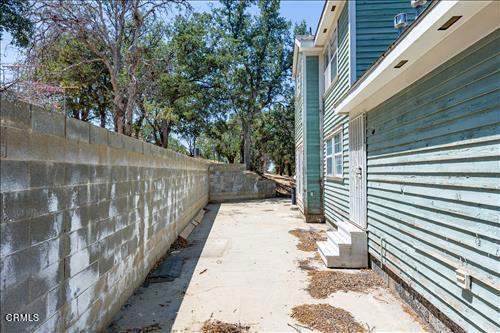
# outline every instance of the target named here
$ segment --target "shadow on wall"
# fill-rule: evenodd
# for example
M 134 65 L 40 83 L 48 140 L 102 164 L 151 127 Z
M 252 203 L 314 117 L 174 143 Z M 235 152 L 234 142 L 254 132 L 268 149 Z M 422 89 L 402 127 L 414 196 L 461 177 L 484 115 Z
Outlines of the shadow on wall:
M 136 290 L 112 321 L 108 328 L 108 332 L 112 333 L 137 331 L 149 329 L 157 329 L 163 332 L 170 332 L 183 301 L 185 293 L 194 274 L 203 274 L 203 268 L 196 267 L 220 208 L 220 204 L 209 204 L 201 224 L 197 226 L 188 238 L 188 246 L 180 251 L 173 251 L 164 261 L 180 262 L 181 266 L 180 275 L 176 278 L 160 280 L 156 282 L 146 280 L 144 284 Z M 151 273 L 158 272 L 159 268 Z

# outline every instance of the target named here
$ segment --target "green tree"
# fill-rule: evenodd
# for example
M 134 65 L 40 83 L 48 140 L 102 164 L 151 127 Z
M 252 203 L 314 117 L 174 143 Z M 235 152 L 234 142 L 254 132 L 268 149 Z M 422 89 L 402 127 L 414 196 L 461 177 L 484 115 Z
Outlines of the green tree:
M 221 7 L 214 10 L 215 19 L 214 32 L 220 41 L 218 52 L 219 56 L 226 64 L 223 80 L 224 86 L 222 93 L 229 110 L 236 113 L 241 121 L 243 134 L 243 150 L 244 160 L 247 169 L 252 169 L 252 127 L 256 116 L 281 100 L 288 85 L 292 60 L 291 39 L 289 29 L 291 24 L 279 15 L 279 0 L 244 1 L 222 0 Z M 257 14 L 251 14 L 251 8 L 255 4 L 257 9 Z
M 69 35 L 63 35 L 55 41 L 48 44 L 36 45 L 36 52 L 32 52 L 31 57 L 37 58 L 27 62 L 37 63 L 35 79 L 39 82 L 65 88 L 65 95 L 66 111 L 68 116 L 85 121 L 93 121 L 106 128 L 112 107 L 112 88 L 107 67 L 97 61 L 91 62 L 87 61 L 93 58 L 93 52 L 82 43 Z
M 0 6 L 0 39 L 3 39 L 4 32 L 7 32 L 11 34 L 13 38 L 11 43 L 19 47 L 24 47 L 28 46 L 31 37 L 33 33 L 33 24 L 29 18 L 28 14 L 30 7 L 28 0 L 2 0 Z
M 35 4 L 32 14 L 39 22 L 38 39 L 56 40 L 58 36 L 69 35 L 77 39 L 93 52 L 95 58 L 87 61 L 101 61 L 108 70 L 113 93 L 113 115 L 116 132 L 132 135 L 134 125 L 133 118 L 137 100 L 138 86 L 138 76 L 144 54 L 147 50 L 148 43 L 143 43 L 146 36 L 150 37 L 161 32 L 157 25 L 160 21 L 159 14 L 168 12 L 172 4 L 183 4 L 188 6 L 187 2 L 182 0 L 157 0 L 153 1 L 145 0 L 102 0 L 68 1 L 38 0 Z
M 210 36 L 208 30 L 211 24 L 211 15 L 204 13 L 195 13 L 188 16 L 178 16 L 168 28 L 166 40 L 160 43 L 151 56 L 152 72 L 142 81 L 152 83 L 140 96 L 143 107 L 142 113 L 146 123 L 151 129 L 147 131 L 157 144 L 168 148 L 168 141 L 171 134 L 176 133 L 188 141 L 190 148 L 190 153 L 194 155 L 194 148 L 196 139 L 202 132 L 207 125 L 207 121 L 214 109 L 211 105 L 215 94 L 215 81 L 221 66 L 213 50 L 215 42 Z

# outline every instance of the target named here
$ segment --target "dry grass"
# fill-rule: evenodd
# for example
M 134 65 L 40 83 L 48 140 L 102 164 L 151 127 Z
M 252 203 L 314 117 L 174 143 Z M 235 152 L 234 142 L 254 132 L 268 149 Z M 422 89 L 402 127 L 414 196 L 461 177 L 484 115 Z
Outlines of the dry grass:
M 325 231 L 316 231 L 311 229 L 309 230 L 299 229 L 295 229 L 288 232 L 293 235 L 299 239 L 299 243 L 297 245 L 297 249 L 308 252 L 312 252 L 317 250 L 316 241 L 325 241 L 327 237 Z
M 250 328 L 249 326 L 244 326 L 240 324 L 235 324 L 222 322 L 217 320 L 212 320 L 210 321 L 205 321 L 205 322 L 202 328 L 202 332 L 205 333 L 240 333 L 249 332 Z
M 299 322 L 309 327 L 325 333 L 358 333 L 365 332 L 365 330 L 361 324 L 355 320 L 351 313 L 342 309 L 334 307 L 328 304 L 305 304 L 292 308 L 292 317 Z
M 312 297 L 317 298 L 326 298 L 331 294 L 338 291 L 344 291 L 365 292 L 374 288 L 383 286 L 383 281 L 374 271 L 366 269 L 368 270 L 361 270 L 355 273 L 347 273 L 335 271 L 309 271 L 309 278 L 310 278 L 308 290 Z

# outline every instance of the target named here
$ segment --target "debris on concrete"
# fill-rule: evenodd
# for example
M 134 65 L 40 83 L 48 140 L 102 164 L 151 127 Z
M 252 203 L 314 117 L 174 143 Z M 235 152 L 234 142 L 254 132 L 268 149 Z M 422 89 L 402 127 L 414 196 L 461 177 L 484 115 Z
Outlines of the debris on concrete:
M 140 328 L 128 328 L 125 330 L 120 332 L 125 333 L 157 333 L 161 332 L 161 326 L 157 323 L 150 325 Z
M 200 275 L 206 272 L 208 269 L 205 269 L 203 270 L 199 273 Z
M 328 304 L 302 304 L 304 305 L 297 306 L 292 309 L 292 318 L 309 327 L 325 333 L 361 333 L 366 331 L 360 323 L 355 320 L 351 313 L 342 309 L 334 307 Z
M 184 238 L 180 236 L 172 243 L 168 251 L 169 253 L 175 251 L 183 249 L 189 246 L 189 245 L 188 241 Z
M 366 292 L 371 289 L 385 286 L 382 278 L 370 269 L 363 270 L 360 270 L 354 273 L 350 273 L 335 271 L 310 271 L 308 272 L 310 280 L 309 283 L 308 290 L 312 297 L 317 298 L 326 298 L 331 294 L 340 291 Z
M 308 271 L 318 270 L 316 269 L 318 268 L 312 265 L 312 260 L 311 258 L 307 258 L 298 261 L 298 267 L 303 270 Z
M 326 232 L 323 230 L 317 231 L 313 229 L 306 230 L 304 229 L 295 229 L 288 232 L 293 235 L 299 239 L 299 243 L 296 245 L 299 250 L 307 252 L 312 252 L 317 250 L 316 241 L 324 241 L 327 239 Z
M 223 322 L 218 320 L 210 320 L 205 322 L 202 328 L 202 333 L 242 333 L 249 332 L 251 326 L 246 326 L 239 323 L 238 324 L 228 323 Z

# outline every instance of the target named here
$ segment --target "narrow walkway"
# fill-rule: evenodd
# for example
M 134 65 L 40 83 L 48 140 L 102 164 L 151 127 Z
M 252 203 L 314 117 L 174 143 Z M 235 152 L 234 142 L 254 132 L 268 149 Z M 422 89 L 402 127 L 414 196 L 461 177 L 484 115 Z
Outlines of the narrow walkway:
M 189 238 L 190 246 L 177 253 L 171 255 L 183 257 L 182 274 L 171 282 L 152 283 L 148 286 L 139 288 L 117 316 L 110 328 L 110 332 L 129 332 L 152 325 L 162 332 L 199 332 L 204 322 L 209 319 L 251 326 L 251 332 L 313 332 L 300 326 L 290 315 L 293 307 L 304 304 L 327 303 L 350 312 L 356 320 L 371 331 L 388 332 L 418 332 L 424 330 L 398 298 L 382 287 L 366 293 L 348 292 L 337 292 L 324 299 L 313 299 L 306 289 L 309 282 L 307 271 L 299 268 L 298 260 L 314 257 L 314 253 L 299 251 L 296 246 L 298 241 L 289 231 L 298 228 L 324 230 L 328 227 L 324 224 L 305 224 L 288 201 L 274 199 L 241 203 L 211 204 L 202 224 L 198 226 Z

